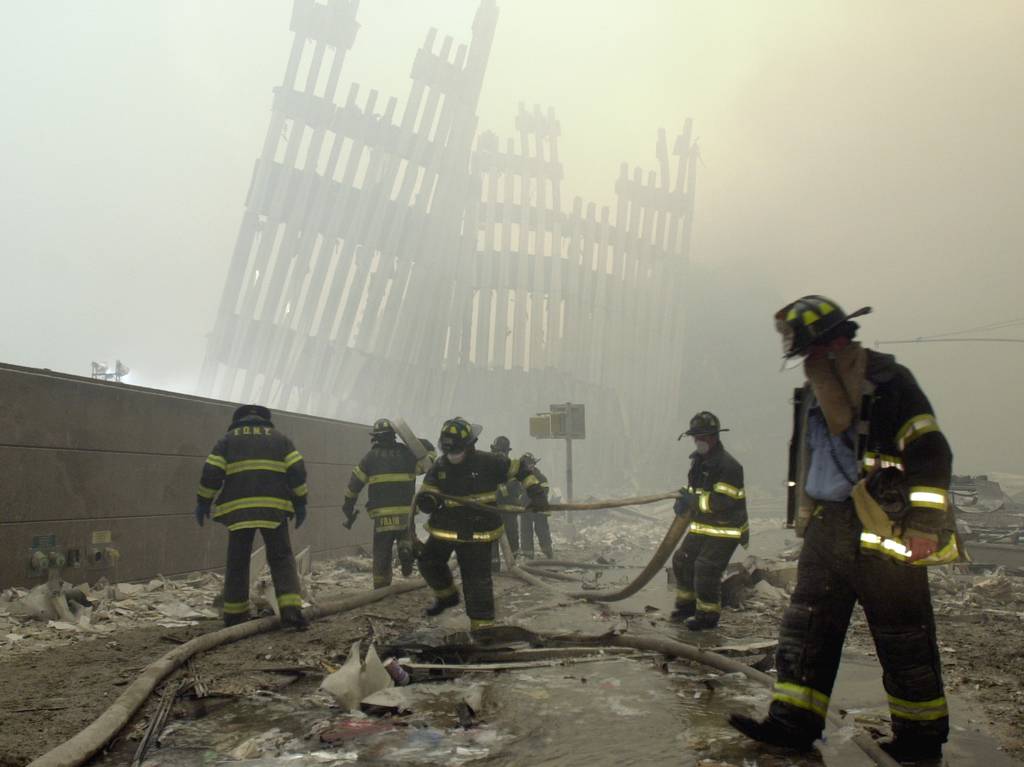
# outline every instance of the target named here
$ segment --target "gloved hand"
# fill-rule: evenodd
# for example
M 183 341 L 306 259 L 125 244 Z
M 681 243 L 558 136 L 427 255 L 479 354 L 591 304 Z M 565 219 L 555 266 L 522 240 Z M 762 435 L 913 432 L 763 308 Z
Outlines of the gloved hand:
M 421 493 L 416 498 L 416 507 L 422 512 L 428 515 L 443 508 L 443 500 L 431 494 Z
M 206 518 L 209 518 L 211 514 L 211 507 L 209 503 L 197 503 L 194 512 L 196 520 L 199 526 L 202 527 Z
M 358 515 L 358 511 L 354 507 L 354 499 L 346 501 L 342 506 L 342 510 L 347 520 L 342 525 L 347 529 L 351 529 Z
M 694 505 L 694 495 L 685 488 L 680 488 L 681 495 L 676 500 L 673 507 L 674 512 L 677 516 L 681 517 L 685 516 L 691 512 Z
M 297 529 L 303 525 L 307 515 L 307 506 L 305 500 L 297 500 L 293 502 L 295 514 L 295 528 Z
M 539 512 L 547 510 L 549 505 L 547 494 L 541 490 L 541 491 L 530 494 L 528 494 L 529 499 L 528 503 L 530 510 Z

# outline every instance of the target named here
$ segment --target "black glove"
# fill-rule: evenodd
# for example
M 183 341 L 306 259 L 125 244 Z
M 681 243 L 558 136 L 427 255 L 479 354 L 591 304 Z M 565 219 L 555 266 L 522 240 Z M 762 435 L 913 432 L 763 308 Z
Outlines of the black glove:
M 342 507 L 342 509 L 347 521 L 342 524 L 345 529 L 351 529 L 358 515 L 358 511 L 354 507 L 354 499 L 350 499 L 345 502 Z
M 297 500 L 293 502 L 295 514 L 295 528 L 297 529 L 302 526 L 306 518 L 307 512 L 306 500 Z
M 211 508 L 209 503 L 203 503 L 201 502 L 196 505 L 194 512 L 196 520 L 199 526 L 202 527 L 206 518 L 209 518 L 211 514 Z
M 691 500 L 692 494 L 684 488 L 680 490 L 681 496 L 675 500 L 673 508 L 675 514 L 680 517 L 686 516 L 690 513 L 692 504 Z
M 436 511 L 440 510 L 443 506 L 443 500 L 431 494 L 421 493 L 416 498 L 416 505 L 419 510 L 425 514 L 429 515 Z

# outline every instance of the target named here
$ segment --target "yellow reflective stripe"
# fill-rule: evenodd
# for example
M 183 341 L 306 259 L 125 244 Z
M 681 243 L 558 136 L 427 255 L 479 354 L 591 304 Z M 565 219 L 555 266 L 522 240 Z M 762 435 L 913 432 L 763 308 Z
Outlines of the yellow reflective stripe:
M 694 590 L 677 588 L 676 591 L 676 603 L 684 602 L 693 602 L 696 596 Z
M 279 607 L 302 607 L 302 600 L 301 595 L 292 593 L 277 595 L 277 603 Z
M 224 614 L 240 614 L 249 612 L 250 608 L 250 602 L 247 600 L 239 602 L 224 602 L 222 609 Z
M 898 448 L 902 451 L 910 444 L 917 439 L 927 433 L 940 430 L 935 417 L 931 414 L 920 414 L 909 419 L 898 431 L 896 437 L 896 441 Z
M 914 565 L 927 566 L 939 564 L 947 564 L 959 560 L 960 556 L 956 535 L 951 535 L 947 544 L 933 554 L 923 558 L 913 563 Z
M 699 510 L 702 512 L 706 512 L 710 511 L 710 492 L 703 490 L 698 491 L 699 499 Z
M 452 596 L 457 595 L 457 589 L 453 582 L 450 586 L 443 588 L 433 588 L 433 591 L 436 598 L 443 599 Z
M 866 451 L 862 461 L 863 466 L 870 469 L 877 466 L 880 468 L 896 468 L 902 471 L 904 467 L 899 457 L 890 455 L 877 453 L 872 451 Z
M 900 560 L 908 560 L 910 556 L 910 551 L 900 542 L 892 539 L 884 538 L 874 533 L 863 531 L 860 536 L 860 543 L 861 547 L 881 552 Z
M 296 450 L 287 454 L 284 459 L 285 466 L 289 468 L 295 464 L 303 460 L 303 456 Z
M 523 480 L 522 484 L 525 489 L 541 484 L 539 479 L 533 475 L 529 475 Z
M 440 530 L 427 525 L 426 528 L 429 534 L 434 537 L 443 540 L 467 542 L 491 542 L 500 539 L 505 529 L 503 525 L 495 530 L 484 532 L 473 532 L 470 540 L 462 539 L 457 532 L 446 530 Z
M 507 479 L 511 480 L 515 478 L 519 472 L 520 468 L 520 459 L 511 459 L 507 475 Z
M 228 526 L 228 531 L 236 531 L 244 529 L 276 529 L 280 523 L 266 520 L 250 520 L 232 524 Z
M 216 495 L 218 491 L 217 489 L 212 489 L 200 484 L 197 493 L 200 497 L 207 499 L 213 499 Z
M 276 509 L 288 512 L 293 512 L 294 508 L 290 500 L 274 497 L 246 497 L 227 502 L 228 503 L 218 504 L 213 515 L 215 517 L 224 515 L 240 509 L 253 508 L 265 508 Z
M 269 471 L 279 473 L 284 473 L 286 469 L 284 462 L 275 460 L 253 459 L 238 461 L 228 463 L 225 468 L 225 471 L 228 476 L 248 471 Z
M 736 499 L 741 499 L 745 498 L 745 492 L 743 488 L 739 488 L 723 482 L 714 483 L 713 491 L 730 497 Z
M 224 469 L 226 465 L 226 460 L 224 457 L 217 455 L 211 453 L 207 458 L 205 462 L 220 469 Z
M 773 699 L 782 702 L 810 711 L 825 719 L 829 703 L 829 696 L 809 687 L 788 683 L 776 682 L 773 691 Z
M 308 485 L 304 483 L 292 489 L 293 494 L 301 498 L 308 495 Z
M 380 483 L 399 482 L 414 482 L 416 474 L 410 473 L 384 473 L 378 474 L 370 475 L 368 481 L 371 485 Z
M 345 498 L 350 499 L 355 499 L 358 495 L 358 493 L 351 490 L 352 489 L 347 489 L 344 495 Z
M 698 611 L 705 612 L 721 612 L 721 604 L 713 602 L 705 602 L 698 598 L 696 601 L 696 607 Z
M 407 516 L 393 516 L 374 517 L 375 527 L 377 531 L 384 531 L 403 530 L 407 528 L 408 520 Z
M 803 311 L 801 317 L 804 324 L 809 326 L 820 319 L 820 316 L 812 310 L 808 309 Z
M 913 486 L 910 490 L 910 502 L 912 506 L 926 508 L 935 509 L 943 511 L 947 509 L 947 494 L 946 489 L 926 486 Z
M 930 721 L 943 718 L 948 716 L 948 707 L 945 697 L 941 697 L 927 701 L 909 701 L 888 695 L 888 699 L 891 716 L 914 721 Z
M 364 471 L 358 466 L 357 466 L 352 469 L 352 474 L 360 480 L 364 484 L 368 482 L 368 477 Z
M 749 530 L 749 525 L 745 524 L 740 527 L 728 527 L 712 525 L 695 522 L 691 522 L 689 529 L 691 533 L 716 537 L 730 538 L 739 539 L 745 531 Z
M 367 510 L 369 516 L 374 519 L 378 517 L 392 515 L 407 515 L 411 513 L 411 510 L 409 506 L 389 506 L 387 507 L 379 507 Z
M 462 505 L 459 501 L 468 501 L 483 504 L 496 502 L 497 496 L 496 492 L 492 491 L 493 492 L 482 493 L 465 496 L 459 496 L 457 500 L 447 500 L 446 503 L 451 506 L 457 506 Z
M 439 494 L 441 493 L 440 489 L 436 486 L 428 483 L 424 483 L 421 487 L 420 492 L 427 493 L 432 493 Z
M 470 630 L 476 630 L 488 627 L 495 625 L 495 621 L 492 619 L 470 619 Z

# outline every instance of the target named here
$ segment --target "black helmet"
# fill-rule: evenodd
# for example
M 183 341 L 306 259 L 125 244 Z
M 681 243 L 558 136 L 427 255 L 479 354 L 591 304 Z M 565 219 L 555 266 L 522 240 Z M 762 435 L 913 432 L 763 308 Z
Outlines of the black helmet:
M 511 446 L 509 438 L 503 435 L 500 435 L 495 438 L 490 447 L 491 452 L 508 454 L 511 450 Z
M 848 315 L 832 300 L 819 295 L 807 295 L 785 306 L 775 314 L 776 328 L 783 336 L 784 358 L 791 358 L 805 355 L 811 345 L 827 342 L 844 335 L 853 338 L 859 325 L 851 319 L 871 313 L 871 307 L 864 307 Z
M 442 452 L 447 453 L 459 452 L 473 446 L 481 429 L 460 417 L 455 417 L 444 422 L 442 426 L 439 443 Z
M 720 421 L 717 416 L 708 411 L 701 411 L 694 415 L 690 420 L 688 430 L 682 434 L 678 439 L 682 439 L 683 436 L 702 436 L 713 435 L 730 430 L 721 428 Z
M 389 419 L 382 418 L 375 421 L 372 427 L 370 434 L 373 441 L 393 441 L 396 437 L 396 433 L 393 425 Z
M 520 463 L 525 466 L 532 468 L 538 464 L 540 459 L 535 456 L 529 452 L 525 452 L 520 458 Z
M 237 407 L 232 416 L 232 422 L 237 422 L 247 417 L 254 416 L 267 421 L 271 421 L 271 411 L 264 406 L 256 404 L 248 404 Z

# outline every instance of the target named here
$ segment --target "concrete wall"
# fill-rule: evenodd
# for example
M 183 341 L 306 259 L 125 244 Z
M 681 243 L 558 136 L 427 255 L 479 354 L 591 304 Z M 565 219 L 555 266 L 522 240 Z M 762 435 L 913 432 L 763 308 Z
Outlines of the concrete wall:
M 52 548 L 70 558 L 64 580 L 94 582 L 101 576 L 120 581 L 223 567 L 227 530 L 212 522 L 199 529 L 194 520 L 195 493 L 205 456 L 227 427 L 235 404 L 40 370 L 0 365 L 0 587 L 34 584 L 45 580 L 28 567 L 34 545 L 48 552 Z M 368 447 L 367 426 L 284 412 L 274 414 L 275 425 L 291 437 L 306 459 L 310 492 L 309 516 L 301 530 L 291 532 L 295 552 L 311 545 L 316 559 L 351 552 L 370 543 L 373 531 L 364 514 L 350 532 L 342 529 L 340 505 L 351 469 Z M 56 537 L 56 546 L 49 546 L 49 536 Z

